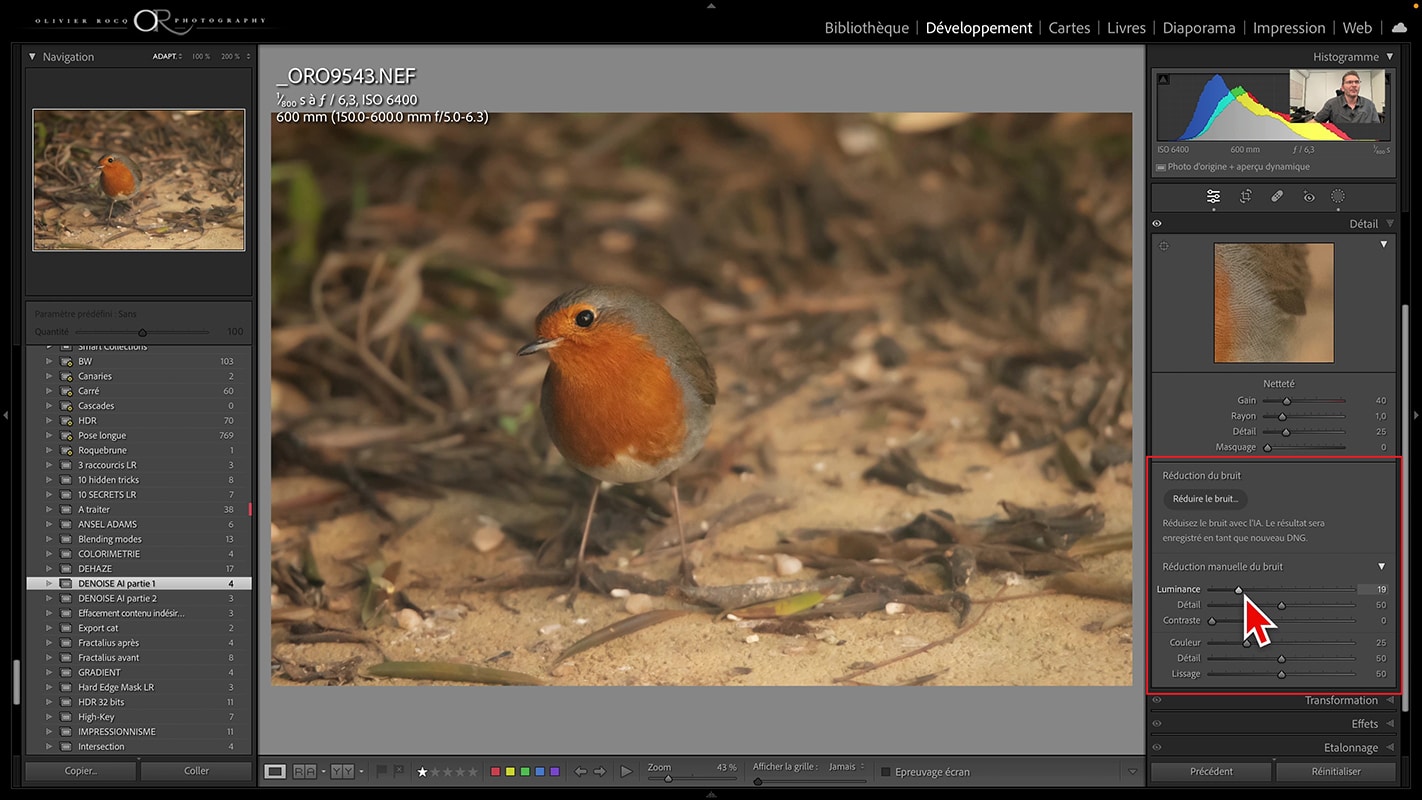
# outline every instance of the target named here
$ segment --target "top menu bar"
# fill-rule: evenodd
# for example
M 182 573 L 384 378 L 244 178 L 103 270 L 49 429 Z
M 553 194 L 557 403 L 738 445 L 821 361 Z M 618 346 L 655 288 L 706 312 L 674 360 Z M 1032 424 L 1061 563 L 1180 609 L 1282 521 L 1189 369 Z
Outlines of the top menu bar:
M 116 9 L 99 15 L 31 14 L 11 28 L 17 41 L 40 40 L 176 42 L 185 40 L 289 42 L 336 41 L 387 43 L 447 41 L 452 44 L 605 42 L 610 43 L 854 43 L 983 44 L 1273 42 L 1375 42 L 1409 40 L 1422 25 L 1422 13 L 1412 3 L 1390 3 L 1386 15 L 1377 16 L 1377 5 L 1334 16 L 1325 11 L 1289 9 L 1252 12 L 1237 8 L 1218 14 L 1102 17 L 1088 13 L 1046 16 L 993 9 L 956 9 L 940 3 L 903 4 L 859 3 L 801 13 L 781 11 L 771 16 L 755 5 L 736 1 L 694 0 L 662 4 L 654 14 L 626 14 L 600 3 L 552 14 L 537 6 L 504 6 L 481 27 L 438 13 L 411 13 L 392 7 L 382 14 L 358 15 L 284 10 L 272 15 L 203 13 L 196 14 L 158 9 Z M 449 40 L 451 31 L 464 38 Z

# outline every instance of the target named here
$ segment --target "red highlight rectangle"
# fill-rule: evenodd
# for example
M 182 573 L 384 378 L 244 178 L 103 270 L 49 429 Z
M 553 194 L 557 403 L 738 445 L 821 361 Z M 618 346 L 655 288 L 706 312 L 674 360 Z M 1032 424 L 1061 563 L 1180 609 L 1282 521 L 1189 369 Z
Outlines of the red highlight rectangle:
M 1144 516 L 1146 528 L 1144 539 L 1146 571 L 1150 576 L 1151 552 L 1150 484 L 1153 459 L 1172 461 L 1180 460 L 1205 461 L 1236 459 L 1264 459 L 1281 462 L 1314 459 L 1341 461 L 1348 460 L 1395 460 L 1398 464 L 1398 554 L 1405 552 L 1402 546 L 1405 492 L 1404 465 L 1401 456 L 1345 456 L 1311 455 L 1282 456 L 1270 455 L 1210 455 L 1146 455 Z M 1392 697 L 1401 696 L 1405 687 L 1406 669 L 1403 663 L 1403 651 L 1398 648 L 1399 690 L 1395 692 L 1337 691 L 1320 692 L 1284 691 L 1201 692 L 1193 691 L 1151 691 L 1151 658 L 1147 651 L 1145 668 L 1146 676 L 1146 694 L 1150 696 L 1197 696 L 1208 697 L 1271 696 L 1314 696 L 1322 694 L 1345 696 L 1369 696 Z M 1148 652 L 1150 647 L 1150 626 L 1151 588 L 1146 586 L 1145 633 Z M 1406 597 L 1400 596 L 1398 613 L 1398 630 L 1403 630 Z M 1399 595 L 1409 587 L 1399 585 Z

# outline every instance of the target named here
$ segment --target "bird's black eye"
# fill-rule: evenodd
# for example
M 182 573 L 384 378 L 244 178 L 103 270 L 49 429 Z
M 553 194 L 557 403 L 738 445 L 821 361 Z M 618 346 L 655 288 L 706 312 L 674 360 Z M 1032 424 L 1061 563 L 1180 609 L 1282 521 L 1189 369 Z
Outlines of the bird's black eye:
M 590 310 L 585 309 L 579 312 L 575 318 L 575 322 L 579 327 L 586 328 L 593 324 L 595 317 L 594 313 Z

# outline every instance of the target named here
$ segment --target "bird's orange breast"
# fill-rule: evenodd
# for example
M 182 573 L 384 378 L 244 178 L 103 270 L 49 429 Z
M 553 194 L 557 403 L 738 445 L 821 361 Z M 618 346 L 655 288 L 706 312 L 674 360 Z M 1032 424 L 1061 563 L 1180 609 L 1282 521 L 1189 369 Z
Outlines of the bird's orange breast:
M 688 434 L 683 393 L 665 360 L 631 326 L 606 324 L 596 335 L 565 342 L 549 351 L 551 363 L 546 379 L 544 413 L 552 439 L 564 456 L 577 466 L 605 467 L 622 458 L 652 465 L 681 454 Z
M 103 190 L 108 196 L 122 198 L 132 194 L 135 188 L 136 182 L 132 172 L 120 163 L 108 163 L 101 170 L 101 185 Z

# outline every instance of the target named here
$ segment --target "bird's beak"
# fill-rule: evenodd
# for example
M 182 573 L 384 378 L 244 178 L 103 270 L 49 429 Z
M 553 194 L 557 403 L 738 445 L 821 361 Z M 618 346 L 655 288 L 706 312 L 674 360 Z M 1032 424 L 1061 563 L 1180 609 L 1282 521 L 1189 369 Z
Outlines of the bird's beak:
M 536 339 L 522 347 L 517 353 L 518 356 L 525 356 L 556 347 L 563 340 L 561 338 L 548 339 L 542 338 Z

